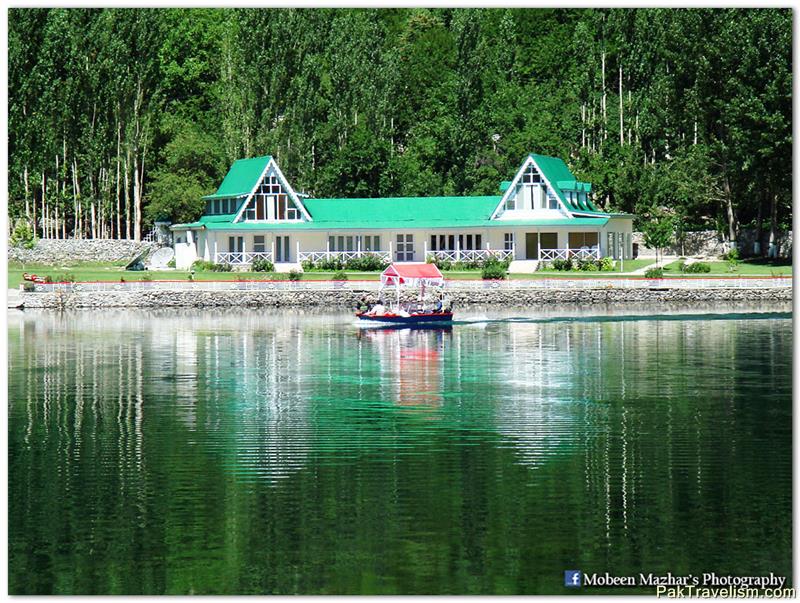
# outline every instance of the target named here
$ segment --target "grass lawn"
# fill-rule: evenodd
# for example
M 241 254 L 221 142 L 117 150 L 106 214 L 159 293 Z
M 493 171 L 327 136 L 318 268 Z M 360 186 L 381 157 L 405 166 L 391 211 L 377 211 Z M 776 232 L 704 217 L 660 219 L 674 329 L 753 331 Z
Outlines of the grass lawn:
M 98 262 L 88 263 L 73 263 L 56 266 L 37 264 L 21 264 L 13 262 L 8 265 L 8 288 L 18 288 L 22 282 L 22 274 L 26 272 L 42 276 L 50 276 L 54 281 L 61 280 L 62 275 L 72 275 L 76 281 L 118 281 L 123 277 L 126 281 L 149 280 L 189 280 L 189 271 L 177 270 L 155 271 L 125 271 L 123 263 Z M 540 278 L 622 278 L 626 273 L 655 263 L 650 259 L 637 259 L 624 262 L 625 274 L 620 271 L 619 262 L 616 270 L 608 272 L 586 271 L 558 271 L 544 269 L 532 274 L 513 273 L 508 276 L 513 280 L 525 280 Z M 712 270 L 710 275 L 743 276 L 792 276 L 792 264 L 771 263 L 764 260 L 753 261 L 749 260 L 740 263 L 736 272 L 730 273 L 726 261 L 710 262 Z M 240 272 L 196 272 L 194 278 L 198 281 L 223 280 L 260 280 L 287 279 L 286 273 Z M 443 273 L 447 280 L 479 280 L 482 274 L 479 270 L 457 272 L 447 271 Z M 380 272 L 347 272 L 349 280 L 378 280 Z M 307 272 L 302 275 L 302 280 L 330 280 L 334 272 Z M 678 262 L 665 266 L 665 276 L 688 276 L 703 277 L 703 274 L 683 275 L 678 268 Z
M 748 260 L 741 261 L 737 266 L 735 270 L 731 271 L 727 262 L 723 261 L 715 261 L 707 262 L 711 268 L 710 273 L 688 274 L 684 274 L 680 270 L 678 261 L 670 263 L 663 268 L 665 276 L 697 277 L 710 276 L 792 276 L 792 265 L 784 261 L 774 262 L 763 259 Z
M 626 260 L 623 262 L 617 261 L 613 271 L 560 271 L 549 268 L 543 267 L 538 270 L 536 276 L 567 276 L 571 277 L 590 276 L 610 276 L 633 272 L 634 271 L 645 267 L 655 263 L 655 258 L 648 258 L 646 259 L 638 259 Z

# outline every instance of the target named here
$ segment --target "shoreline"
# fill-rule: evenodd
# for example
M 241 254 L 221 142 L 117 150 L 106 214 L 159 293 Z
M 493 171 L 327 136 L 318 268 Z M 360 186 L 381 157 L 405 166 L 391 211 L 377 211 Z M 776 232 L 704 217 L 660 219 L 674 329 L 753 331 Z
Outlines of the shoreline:
M 343 309 L 352 308 L 363 296 L 370 302 L 377 301 L 378 293 L 375 289 L 349 288 L 335 289 L 211 290 L 206 289 L 186 290 L 157 289 L 121 291 L 81 291 L 59 290 L 44 292 L 20 292 L 15 302 L 17 308 L 45 309 L 162 308 L 290 308 L 294 307 Z M 792 287 L 676 287 L 658 286 L 635 288 L 598 287 L 590 288 L 557 288 L 552 286 L 539 288 L 505 287 L 500 288 L 450 289 L 446 293 L 456 307 L 487 305 L 542 307 L 564 304 L 573 305 L 681 304 L 692 305 L 719 302 L 792 302 Z M 405 292 L 400 299 L 408 302 L 416 300 L 416 293 Z

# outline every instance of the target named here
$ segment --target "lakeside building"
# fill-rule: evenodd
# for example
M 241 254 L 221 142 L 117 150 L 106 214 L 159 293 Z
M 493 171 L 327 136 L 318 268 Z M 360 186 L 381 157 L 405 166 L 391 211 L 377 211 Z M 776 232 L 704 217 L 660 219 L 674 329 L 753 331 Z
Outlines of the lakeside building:
M 177 268 L 186 269 L 197 259 L 246 267 L 259 258 L 271 260 L 280 271 L 298 267 L 302 262 L 338 258 L 344 261 L 372 253 L 392 262 L 423 262 L 432 256 L 449 261 L 475 261 L 492 256 L 512 260 L 511 271 L 532 273 L 540 262 L 577 257 L 627 259 L 632 258 L 632 215 L 600 211 L 591 200 L 591 183 L 578 181 L 561 159 L 529 153 L 511 181 L 501 182 L 496 196 L 401 197 L 395 198 L 313 198 L 295 191 L 271 156 L 236 160 L 215 193 L 205 197 L 206 211 L 196 222 L 172 225 Z

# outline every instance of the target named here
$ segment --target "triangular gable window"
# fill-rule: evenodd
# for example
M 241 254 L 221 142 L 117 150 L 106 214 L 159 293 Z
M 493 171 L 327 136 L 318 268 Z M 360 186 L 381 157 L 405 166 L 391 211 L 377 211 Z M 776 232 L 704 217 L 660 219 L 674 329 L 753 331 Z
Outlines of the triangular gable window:
M 256 189 L 242 215 L 242 221 L 295 221 L 302 219 L 302 213 L 282 183 L 275 169 L 271 168 Z

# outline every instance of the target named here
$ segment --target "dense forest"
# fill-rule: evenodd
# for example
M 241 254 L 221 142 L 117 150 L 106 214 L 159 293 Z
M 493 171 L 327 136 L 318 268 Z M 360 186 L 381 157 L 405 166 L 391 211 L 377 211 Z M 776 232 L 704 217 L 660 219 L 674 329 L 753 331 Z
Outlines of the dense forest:
M 41 237 L 141 237 L 155 219 L 190 220 L 202 213 L 201 195 L 213 191 L 233 159 L 271 153 L 296 188 L 317 196 L 496 194 L 499 181 L 510 178 L 528 151 L 561 156 L 582 180 L 593 182 L 595 200 L 602 208 L 634 212 L 643 217 L 669 212 L 683 230 L 715 229 L 732 241 L 746 225 L 765 232 L 791 227 L 792 14 L 789 9 L 608 10 L 570 9 L 12 9 L 9 13 L 9 207 L 12 221 L 26 217 Z

